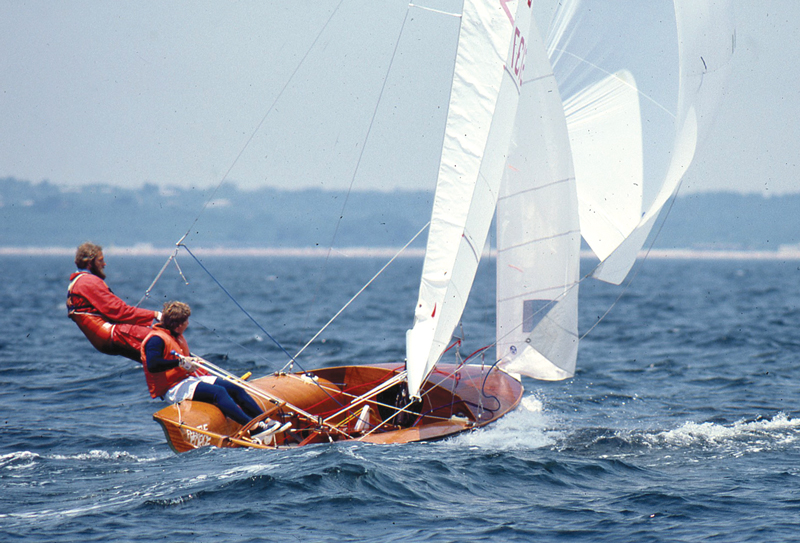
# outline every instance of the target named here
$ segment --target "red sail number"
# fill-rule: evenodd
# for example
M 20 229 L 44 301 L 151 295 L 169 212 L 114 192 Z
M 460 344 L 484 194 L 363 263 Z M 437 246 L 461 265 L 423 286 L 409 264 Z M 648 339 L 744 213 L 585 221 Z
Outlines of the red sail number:
M 517 78 L 519 84 L 522 85 L 522 76 L 524 69 L 526 53 L 527 50 L 524 37 L 521 33 L 520 29 L 516 26 L 511 58 L 512 68 L 514 74 Z

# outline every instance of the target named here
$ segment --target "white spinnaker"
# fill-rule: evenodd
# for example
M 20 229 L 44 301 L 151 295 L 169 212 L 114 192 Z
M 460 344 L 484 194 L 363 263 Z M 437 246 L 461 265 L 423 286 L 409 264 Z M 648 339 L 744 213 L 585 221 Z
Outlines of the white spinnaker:
M 697 144 L 710 123 L 733 49 L 734 33 L 730 0 L 655 0 L 645 9 L 632 0 L 622 0 L 614 5 L 576 0 L 566 0 L 560 5 L 551 27 L 549 52 L 555 64 L 560 87 L 572 111 L 593 112 L 577 125 L 568 120 L 574 156 L 583 235 L 602 262 L 594 274 L 597 278 L 614 283 L 622 282 L 633 264 L 663 206 L 676 191 L 695 154 Z M 620 117 L 610 114 L 609 106 L 632 118 L 636 102 L 633 92 L 623 99 L 597 102 L 598 91 L 615 74 L 625 73 L 630 82 L 629 90 L 639 93 L 640 123 L 628 123 L 629 134 L 620 135 Z M 630 163 L 642 162 L 642 181 L 636 182 L 633 175 L 638 168 Z M 638 208 L 634 203 L 640 190 L 642 202 Z M 617 132 L 613 139 L 596 135 Z M 638 137 L 642 141 L 641 149 L 634 148 Z
M 575 177 L 581 180 L 579 206 L 580 224 L 584 239 L 601 261 L 606 259 L 633 231 L 639 225 L 643 200 L 643 168 L 641 118 L 638 90 L 633 76 L 628 70 L 622 70 L 590 85 L 563 102 L 571 144 L 578 152 L 574 158 Z
M 530 34 L 526 72 L 497 208 L 497 355 L 503 368 L 511 372 L 549 381 L 573 376 L 578 346 L 577 322 L 580 238 L 577 197 L 566 120 L 556 81 L 541 39 L 536 31 Z
M 531 20 L 528 2 L 489 2 L 477 0 L 465 0 L 441 160 L 423 271 L 413 327 L 407 333 L 406 347 L 409 395 L 417 397 L 422 384 L 444 351 L 463 312 L 491 223 L 519 96 L 519 82 L 525 61 L 525 45 Z
M 698 143 L 709 132 L 730 68 L 730 61 L 735 48 L 735 31 L 731 3 L 726 0 L 675 0 L 675 8 L 680 64 L 679 87 L 677 114 L 675 120 L 676 132 L 668 170 L 656 197 L 648 209 L 643 213 L 641 221 L 631 236 L 600 265 L 594 274 L 596 278 L 616 284 L 621 283 L 630 270 L 661 210 L 679 188 L 682 179 L 694 158 Z

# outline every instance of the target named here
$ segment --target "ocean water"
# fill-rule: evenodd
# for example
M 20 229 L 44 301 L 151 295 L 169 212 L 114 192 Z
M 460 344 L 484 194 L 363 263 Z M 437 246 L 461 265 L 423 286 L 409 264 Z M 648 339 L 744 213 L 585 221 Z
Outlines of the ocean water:
M 71 266 L 69 257 L 1 257 L 3 310 L 0 343 L 0 538 L 4 541 L 493 541 L 800 541 L 800 262 L 647 260 L 617 302 L 621 289 L 587 281 L 581 293 L 581 331 L 589 330 L 613 303 L 613 309 L 582 342 L 576 377 L 556 384 L 527 380 L 523 406 L 493 426 L 443 441 L 395 446 L 336 444 L 284 451 L 202 449 L 181 455 L 173 454 L 151 415 L 163 405 L 148 396 L 140 368 L 131 361 L 96 353 L 65 314 L 64 297 Z M 166 299 L 182 299 L 194 308 L 188 339 L 194 349 L 234 372 L 264 374 L 280 369 L 288 358 L 269 336 L 293 354 L 384 264 L 371 258 L 206 258 L 202 262 L 263 329 L 256 326 L 187 255 L 178 259 L 188 285 L 171 266 L 144 305 L 155 309 Z M 399 259 L 300 358 L 301 367 L 400 360 L 416 297 L 421 260 Z M 463 324 L 465 355 L 493 341 L 493 277 L 490 263 L 482 265 Z M 164 262 L 160 257 L 108 257 L 108 281 L 116 293 L 135 304 Z

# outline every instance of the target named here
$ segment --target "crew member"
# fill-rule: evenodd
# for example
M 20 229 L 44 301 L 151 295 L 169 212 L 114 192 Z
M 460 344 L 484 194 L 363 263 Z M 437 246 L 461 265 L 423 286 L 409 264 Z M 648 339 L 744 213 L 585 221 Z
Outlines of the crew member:
M 264 412 L 244 389 L 226 380 L 210 375 L 196 364 L 197 359 L 191 356 L 188 345 L 183 335 L 188 326 L 191 310 L 187 304 L 175 301 L 164 303 L 161 322 L 156 324 L 142 343 L 141 354 L 145 376 L 151 397 L 155 398 L 160 397 L 172 403 L 188 400 L 200 401 L 210 403 L 218 407 L 224 415 L 243 426 Z M 263 438 L 276 432 L 288 429 L 289 422 L 282 427 L 279 422 L 269 419 L 256 423 L 250 431 L 250 436 L 255 439 Z
M 74 321 L 96 349 L 103 353 L 111 355 L 121 355 L 140 362 L 140 352 L 141 342 L 151 330 L 153 320 L 160 318 L 160 312 L 130 306 L 114 294 L 104 281 L 106 276 L 104 269 L 106 265 L 101 247 L 92 243 L 86 242 L 77 247 L 75 262 L 78 270 L 71 275 L 67 298 L 68 315 Z

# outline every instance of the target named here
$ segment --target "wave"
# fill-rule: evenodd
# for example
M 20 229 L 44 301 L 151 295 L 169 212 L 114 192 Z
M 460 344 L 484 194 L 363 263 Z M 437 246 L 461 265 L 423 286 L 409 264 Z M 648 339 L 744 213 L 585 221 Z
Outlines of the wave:
M 727 456 L 737 457 L 750 454 L 781 449 L 794 443 L 800 438 L 800 419 L 792 419 L 782 412 L 771 418 L 760 418 L 753 420 L 741 420 L 731 424 L 687 421 L 675 428 L 666 430 L 640 429 L 619 429 L 598 427 L 564 430 L 564 438 L 554 445 L 558 450 L 601 459 L 613 459 L 653 456 L 660 459 L 662 454 L 671 454 L 685 452 L 686 454 L 716 457 Z
M 541 399 L 533 394 L 523 398 L 517 409 L 489 426 L 459 435 L 448 441 L 455 447 L 471 447 L 495 451 L 522 450 L 538 449 L 555 445 L 563 435 L 562 431 L 554 429 L 555 421 L 554 417 L 545 411 Z
M 645 439 L 649 444 L 682 448 L 687 447 L 717 447 L 743 443 L 749 445 L 748 450 L 754 453 L 763 448 L 779 446 L 794 442 L 800 435 L 800 419 L 791 419 L 784 413 L 779 413 L 771 419 L 761 418 L 754 420 L 741 420 L 729 425 L 720 424 L 711 422 L 699 423 L 690 421 L 675 429 L 660 432 L 650 435 L 645 435 Z

